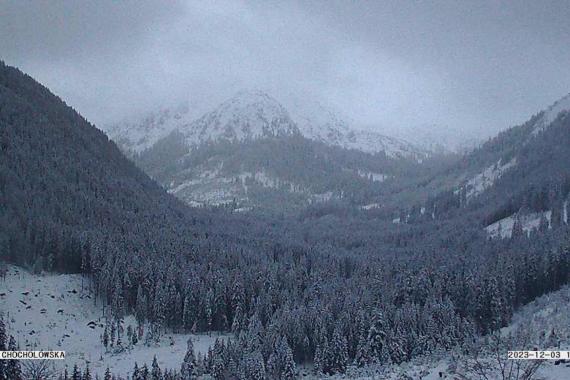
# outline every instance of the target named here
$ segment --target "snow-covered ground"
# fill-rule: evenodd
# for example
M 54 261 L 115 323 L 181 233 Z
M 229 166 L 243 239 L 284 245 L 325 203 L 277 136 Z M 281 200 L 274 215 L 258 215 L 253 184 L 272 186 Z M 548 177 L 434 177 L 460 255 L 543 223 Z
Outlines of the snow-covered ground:
M 125 375 L 132 371 L 135 360 L 141 367 L 145 362 L 149 367 L 155 355 L 161 368 L 179 368 L 186 351 L 186 343 L 190 336 L 193 340 L 195 352 L 204 354 L 214 343 L 216 338 L 226 339 L 228 336 L 214 335 L 163 334 L 159 344 L 155 346 L 145 346 L 142 341 L 130 349 L 118 354 L 106 352 L 101 340 L 106 319 L 99 300 L 95 306 L 95 300 L 89 290 L 88 281 L 80 275 L 35 275 L 18 267 L 10 266 L 5 280 L 0 280 L 0 309 L 3 313 L 9 334 L 13 335 L 22 350 L 62 350 L 66 352 L 66 360 L 53 362 L 60 369 L 66 366 L 71 370 L 75 362 L 83 368 L 88 361 L 92 372 L 102 376 L 107 366 L 114 374 Z M 133 316 L 127 316 L 123 324 L 125 331 L 130 324 L 134 329 L 137 325 Z
M 534 346 L 540 350 L 570 350 L 570 287 L 568 285 L 559 290 L 542 296 L 521 308 L 513 317 L 511 324 L 502 330 L 503 333 L 508 333 L 518 329 L 525 329 L 530 335 L 530 339 Z M 549 360 L 544 362 L 538 373 L 537 379 L 554 380 L 570 379 L 570 363 L 561 363 L 557 366 L 553 360 Z
M 485 229 L 490 237 L 510 238 L 512 234 L 513 228 L 517 215 L 515 214 L 500 220 L 486 227 Z M 520 221 L 524 232 L 528 234 L 532 231 L 538 229 L 540 225 L 540 221 L 544 215 L 550 227 L 552 211 L 547 211 L 545 212 L 528 214 L 519 216 Z

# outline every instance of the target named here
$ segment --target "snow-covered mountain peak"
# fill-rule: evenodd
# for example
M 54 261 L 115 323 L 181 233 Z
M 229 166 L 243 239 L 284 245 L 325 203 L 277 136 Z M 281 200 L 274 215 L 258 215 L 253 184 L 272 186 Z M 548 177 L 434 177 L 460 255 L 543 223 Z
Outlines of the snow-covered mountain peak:
M 271 136 L 280 136 L 298 134 L 299 130 L 284 107 L 276 100 L 264 92 L 258 91 L 242 91 L 222 103 L 212 111 L 207 113 L 197 120 L 179 129 L 185 136 L 189 145 L 196 145 L 208 141 L 224 140 L 239 141 Z

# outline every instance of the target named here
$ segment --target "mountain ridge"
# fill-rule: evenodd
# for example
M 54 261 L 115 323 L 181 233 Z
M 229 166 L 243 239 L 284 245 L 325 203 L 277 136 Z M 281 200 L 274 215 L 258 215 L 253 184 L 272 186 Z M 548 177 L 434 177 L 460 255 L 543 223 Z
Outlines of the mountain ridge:
M 430 155 L 429 151 L 400 138 L 386 136 L 373 131 L 353 128 L 338 113 L 319 104 L 311 108 L 303 107 L 294 104 L 289 109 L 273 97 L 262 91 L 254 90 L 239 92 L 210 111 L 197 118 L 193 118 L 188 110 L 184 112 L 177 112 L 166 109 L 143 118 L 141 122 L 116 124 L 103 127 L 108 134 L 126 150 L 137 154 L 149 148 L 176 129 L 183 135 L 188 146 L 192 147 L 208 142 L 214 142 L 219 140 L 238 141 L 255 138 L 273 136 L 287 136 L 299 134 L 311 140 L 347 149 L 353 149 L 372 154 L 384 152 L 388 156 L 422 159 Z

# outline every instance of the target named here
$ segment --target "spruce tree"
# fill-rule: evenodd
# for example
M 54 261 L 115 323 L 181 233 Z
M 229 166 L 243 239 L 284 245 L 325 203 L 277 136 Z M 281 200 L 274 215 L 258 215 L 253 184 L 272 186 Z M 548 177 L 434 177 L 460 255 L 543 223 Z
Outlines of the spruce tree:
M 285 337 L 280 337 L 277 341 L 268 361 L 268 370 L 272 377 L 278 379 L 291 379 L 295 378 L 295 364 L 293 360 L 292 352 Z
M 368 346 L 372 360 L 383 364 L 387 359 L 387 335 L 388 325 L 381 310 L 378 309 L 374 311 L 372 322 L 368 334 Z
M 358 367 L 362 367 L 368 365 L 371 361 L 370 352 L 370 348 L 367 339 L 364 335 L 360 335 L 356 351 L 355 363 Z
M 104 329 L 104 331 L 102 335 L 102 342 L 106 350 L 108 350 L 107 349 L 109 345 L 109 335 L 107 325 L 106 325 Z
M 149 380 L 149 370 L 147 364 L 145 363 L 141 369 L 139 373 L 140 373 L 139 378 L 142 380 Z
M 92 380 L 91 374 L 90 371 L 89 364 L 87 364 L 85 370 L 83 374 L 83 380 Z
M 141 374 L 136 361 L 135 363 L 132 376 L 132 380 L 141 380 Z
M 216 380 L 220 380 L 224 379 L 226 367 L 225 348 L 222 340 L 216 339 L 214 346 L 211 368 L 211 374 Z
M 259 351 L 255 351 L 244 356 L 240 365 L 240 379 L 263 380 L 266 378 L 266 374 L 265 367 L 262 355 Z
M 23 380 L 21 368 L 19 360 L 8 360 L 6 365 L 5 370 L 6 379 L 11 380 Z M 18 349 L 14 337 L 10 335 L 8 346 L 8 351 L 17 351 Z
M 315 371 L 319 374 L 323 374 L 328 372 L 328 361 L 327 357 L 328 351 L 328 340 L 326 334 L 321 340 L 321 342 L 317 344 L 315 351 L 314 360 L 313 359 Z
M 344 373 L 348 364 L 348 354 L 347 341 L 342 332 L 340 325 L 335 328 L 330 344 L 329 351 L 329 371 L 332 373 Z
M 0 312 L 0 351 L 5 351 L 7 347 L 7 340 L 5 324 L 4 323 L 3 316 Z M 5 374 L 6 368 L 6 361 L 4 360 L 0 360 L 0 380 L 7 380 L 6 373 Z
M 71 380 L 82 380 L 82 377 L 81 372 L 78 367 L 77 364 L 74 364 L 73 371 L 72 370 Z
M 160 368 L 158 364 L 156 356 L 154 356 L 151 366 L 151 380 L 161 380 L 162 376 L 162 373 Z
M 190 337 L 187 342 L 187 350 L 182 364 L 180 373 L 181 373 L 182 380 L 191 380 L 195 378 L 195 372 L 196 362 L 194 352 L 193 343 Z
M 281 355 L 282 364 L 281 379 L 285 380 L 296 379 L 296 369 L 292 351 L 290 347 L 287 342 L 286 338 L 283 337 L 281 341 L 281 352 L 280 357 Z
M 105 372 L 103 380 L 112 380 L 112 376 L 109 367 L 107 367 L 105 371 Z M 136 380 L 133 372 L 133 380 Z M 137 371 L 138 373 L 138 369 L 137 367 Z

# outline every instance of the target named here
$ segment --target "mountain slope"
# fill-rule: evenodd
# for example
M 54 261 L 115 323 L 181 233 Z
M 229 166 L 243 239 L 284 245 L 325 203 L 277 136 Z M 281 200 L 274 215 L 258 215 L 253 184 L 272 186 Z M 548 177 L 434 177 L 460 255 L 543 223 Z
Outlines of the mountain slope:
M 302 208 L 312 203 L 333 200 L 339 200 L 357 205 L 366 205 L 374 194 L 381 195 L 385 184 L 412 171 L 417 165 L 414 160 L 394 159 L 380 155 L 374 156 L 355 150 L 346 150 L 309 140 L 299 135 L 257 139 L 234 143 L 226 141 L 202 145 L 191 150 L 186 150 L 181 146 L 175 147 L 182 137 L 174 132 L 169 138 L 159 142 L 156 146 L 136 157 L 136 162 L 171 193 L 191 205 L 212 205 L 229 204 L 238 209 L 258 207 L 282 212 Z
M 12 262 L 33 264 L 48 270 L 77 271 L 86 255 L 90 256 L 91 265 L 101 265 L 107 255 L 121 244 L 127 244 L 142 257 L 173 254 L 173 247 L 199 244 L 200 240 L 188 233 L 190 224 L 194 234 L 207 230 L 213 240 L 216 235 L 215 228 L 204 228 L 204 220 L 214 216 L 192 212 L 175 198 L 171 196 L 126 158 L 107 137 L 44 87 L 16 69 L 0 63 L 0 254 Z M 227 236 L 226 244 L 232 239 Z
M 556 119 L 560 113 L 570 110 L 570 93 L 564 97 L 560 99 L 553 104 L 544 111 L 540 115 L 533 128 L 532 134 L 536 135 L 548 128 Z
M 332 146 L 357 150 L 367 153 L 385 153 L 388 157 L 400 158 L 404 157 L 420 159 L 428 156 L 432 151 L 421 148 L 419 144 L 412 144 L 408 140 L 387 136 L 371 130 L 362 130 L 351 127 L 355 123 L 334 109 L 325 106 L 318 102 L 313 102 L 307 99 L 295 100 L 288 104 L 291 116 L 297 125 L 301 133 L 305 138 Z
M 435 218 L 450 219 L 463 217 L 468 214 L 485 228 L 489 235 L 495 237 L 509 237 L 518 231 L 528 233 L 542 228 L 551 229 L 568 223 L 567 210 L 570 191 L 570 130 L 569 97 L 565 97 L 538 114 L 522 125 L 511 128 L 503 132 L 466 156 L 457 164 L 422 184 L 416 191 L 433 195 L 422 207 L 418 207 L 411 213 L 420 218 Z M 420 215 L 422 209 L 427 211 Z
M 96 233 L 105 231 L 113 235 L 124 226 L 146 217 L 156 217 L 158 224 L 180 220 L 178 203 L 165 195 L 160 188 L 121 154 L 114 143 L 45 88 L 17 70 L 0 63 L 0 110 L 1 134 L 0 187 L 1 227 L 0 240 L 4 257 L 17 262 L 51 261 L 46 269 L 78 270 L 86 239 L 83 234 L 88 233 L 93 238 Z M 34 247 L 41 244 L 34 235 L 69 246 L 68 250 L 56 252 L 63 258 L 54 259 L 48 247 L 42 247 L 44 253 Z
M 137 120 L 125 120 L 116 124 L 107 125 L 105 131 L 122 149 L 131 154 L 135 153 L 139 153 L 151 147 L 159 140 L 167 136 L 169 133 L 180 125 L 190 123 L 193 119 L 187 106 L 180 106 L 172 109 L 163 109 L 157 112 L 150 113 Z

